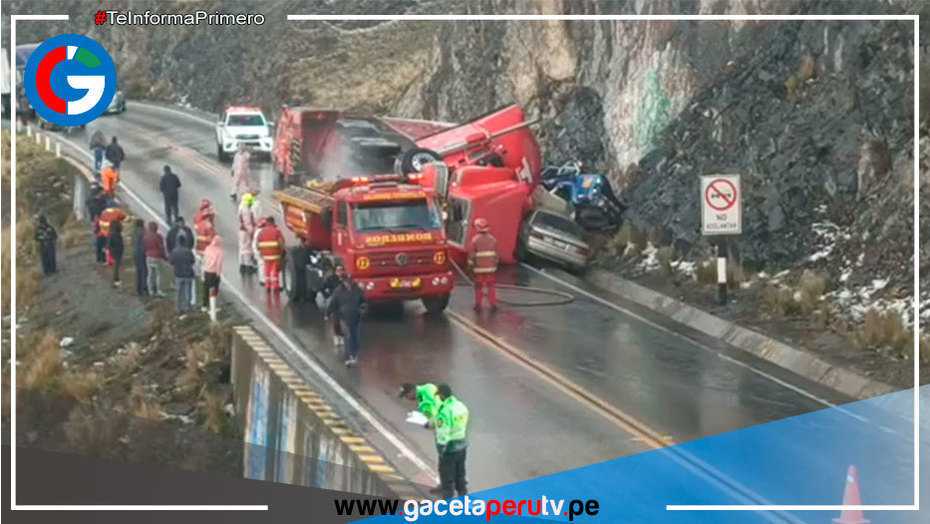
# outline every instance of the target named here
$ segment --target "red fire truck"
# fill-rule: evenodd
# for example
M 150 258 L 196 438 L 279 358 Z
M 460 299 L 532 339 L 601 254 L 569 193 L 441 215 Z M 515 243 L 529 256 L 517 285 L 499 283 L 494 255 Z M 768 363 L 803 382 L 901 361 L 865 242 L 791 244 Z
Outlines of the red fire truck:
M 521 107 L 512 105 L 494 111 L 461 125 L 412 119 L 359 116 L 338 111 L 307 108 L 285 108 L 278 125 L 275 142 L 274 165 L 282 184 L 299 184 L 321 177 L 349 177 L 360 174 L 393 172 L 402 175 L 417 173 L 423 175 L 421 186 L 434 189 L 444 214 L 450 254 L 457 263 L 463 263 L 472 238 L 474 219 L 481 217 L 488 221 L 497 240 L 502 264 L 513 264 L 516 260 L 516 247 L 524 221 L 538 202 L 541 166 L 540 148 L 530 128 L 536 121 L 528 121 Z
M 433 191 L 417 184 L 421 176 L 379 175 L 344 178 L 329 182 L 313 181 L 304 186 L 291 186 L 273 194 L 281 204 L 286 225 L 301 241 L 301 245 L 290 248 L 285 258 L 284 277 L 285 288 L 291 300 L 314 300 L 335 263 L 341 262 L 363 289 L 367 299 L 374 302 L 420 299 L 429 313 L 440 313 L 448 305 L 454 279 L 449 264 L 446 241 L 440 210 Z

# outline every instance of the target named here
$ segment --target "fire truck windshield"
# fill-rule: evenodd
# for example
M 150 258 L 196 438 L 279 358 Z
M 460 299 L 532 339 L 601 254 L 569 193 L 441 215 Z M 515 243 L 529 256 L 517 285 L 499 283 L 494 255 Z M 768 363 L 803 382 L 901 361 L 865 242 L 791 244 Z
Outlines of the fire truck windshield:
M 389 231 L 437 230 L 441 228 L 441 220 L 433 203 L 423 199 L 413 199 L 415 200 L 369 203 L 359 203 L 352 206 L 353 223 L 356 232 Z

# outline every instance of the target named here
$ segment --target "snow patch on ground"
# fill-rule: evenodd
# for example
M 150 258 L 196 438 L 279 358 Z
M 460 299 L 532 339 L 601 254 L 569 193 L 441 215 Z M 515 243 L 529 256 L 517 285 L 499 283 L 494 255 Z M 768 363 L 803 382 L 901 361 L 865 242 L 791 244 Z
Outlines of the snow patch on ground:
M 648 242 L 646 247 L 642 252 L 642 259 L 639 265 L 642 270 L 647 271 L 652 271 L 658 269 L 660 264 L 657 255 L 658 249 L 650 242 Z

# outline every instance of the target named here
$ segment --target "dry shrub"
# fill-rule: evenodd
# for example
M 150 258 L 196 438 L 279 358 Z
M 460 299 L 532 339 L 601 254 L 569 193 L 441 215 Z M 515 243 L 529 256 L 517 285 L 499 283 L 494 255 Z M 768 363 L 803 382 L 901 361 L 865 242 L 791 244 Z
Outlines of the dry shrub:
M 798 70 L 788 77 L 785 83 L 785 87 L 787 98 L 792 101 L 797 100 L 804 84 L 815 76 L 816 72 L 816 64 L 814 59 L 809 55 L 805 55 L 801 60 Z
M 33 220 L 21 216 L 16 225 L 16 241 L 17 263 L 18 267 L 21 268 L 35 263 L 38 259 L 38 255 L 35 240 L 35 225 Z
M 202 387 L 202 367 L 208 362 L 212 344 L 209 339 L 203 341 L 188 343 L 185 347 L 184 351 L 185 367 L 178 379 L 178 385 L 184 390 L 190 393 Z
M 121 377 L 127 377 L 131 375 L 137 370 L 141 363 L 143 355 L 141 346 L 134 342 L 130 342 L 114 360 L 116 376 Z
M 77 453 L 93 456 L 109 456 L 115 453 L 119 446 L 119 441 L 125 425 L 125 417 L 121 414 L 105 410 L 96 410 L 91 405 L 79 404 L 71 412 L 68 420 L 64 425 L 64 429 L 67 440 Z
M 672 266 L 671 264 L 676 255 L 674 248 L 669 246 L 658 248 L 656 252 L 656 257 L 659 263 L 662 273 L 666 276 L 671 276 L 673 272 Z
M 33 303 L 38 296 L 41 286 L 42 276 L 38 268 L 34 267 L 19 267 L 17 273 L 16 280 L 17 302 L 16 306 L 19 308 L 26 308 Z
M 763 290 L 763 302 L 769 311 L 778 317 L 785 317 L 794 315 L 800 312 L 800 303 L 795 299 L 793 290 L 785 286 L 767 284 Z
M 23 368 L 19 372 L 20 385 L 25 388 L 32 389 L 48 389 L 62 372 L 62 364 L 58 338 L 53 332 L 46 332 L 37 341 L 26 339 L 22 341 L 31 346 L 24 347 L 21 343 Z
M 922 333 L 920 336 L 919 345 L 919 357 L 921 365 L 930 365 L 930 335 L 926 335 Z
M 70 220 L 62 227 L 62 231 L 60 235 L 62 246 L 66 248 L 70 248 L 90 240 L 90 234 L 86 225 L 78 221 Z
M 130 396 L 129 403 L 130 412 L 135 418 L 150 420 L 161 420 L 163 416 L 161 411 L 158 407 L 156 403 L 150 400 L 143 389 L 138 385 L 134 386 Z
M 803 312 L 809 313 L 815 310 L 826 289 L 826 278 L 809 270 L 804 270 L 799 281 L 800 305 Z
M 743 283 L 747 281 L 747 276 L 742 264 L 735 259 L 730 257 L 727 262 L 726 270 L 728 287 L 733 288 L 738 288 Z
M 892 311 L 882 312 L 872 308 L 867 312 L 862 326 L 857 337 L 862 348 L 867 349 L 891 349 L 901 353 L 908 347 L 913 336 L 905 327 L 900 315 Z
M 70 372 L 63 375 L 61 379 L 61 390 L 67 396 L 79 402 L 90 402 L 99 390 L 102 382 L 102 377 L 97 373 L 93 371 L 85 371 L 83 372 Z
M 205 392 L 201 397 L 198 407 L 204 419 L 204 429 L 212 433 L 217 434 L 223 433 L 226 425 L 227 415 L 225 411 L 226 395 L 218 392 Z
M 717 269 L 716 258 L 711 258 L 698 263 L 696 270 L 696 277 L 699 283 L 709 285 L 717 283 Z
M 227 325 L 215 325 L 211 324 L 210 331 L 210 336 L 208 340 L 208 356 L 211 361 L 229 361 L 232 343 L 233 330 L 231 326 Z

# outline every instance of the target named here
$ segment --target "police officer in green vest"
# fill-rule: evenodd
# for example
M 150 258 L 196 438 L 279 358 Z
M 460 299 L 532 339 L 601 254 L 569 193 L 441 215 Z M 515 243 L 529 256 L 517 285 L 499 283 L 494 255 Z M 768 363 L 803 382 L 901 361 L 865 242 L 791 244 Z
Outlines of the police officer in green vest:
M 469 410 L 465 404 L 453 396 L 451 387 L 445 383 L 438 387 L 438 395 L 441 401 L 434 426 L 437 449 L 439 453 L 439 463 L 440 485 L 439 489 L 432 492 L 441 492 L 443 499 L 453 498 L 456 492 L 459 497 L 467 494 L 465 465 L 469 416 Z
M 409 400 L 417 402 L 417 410 L 425 416 L 429 421 L 425 424 L 426 429 L 433 427 L 441 400 L 438 395 L 438 387 L 432 383 L 425 383 L 417 385 L 409 383 L 404 383 L 401 388 L 400 396 Z

